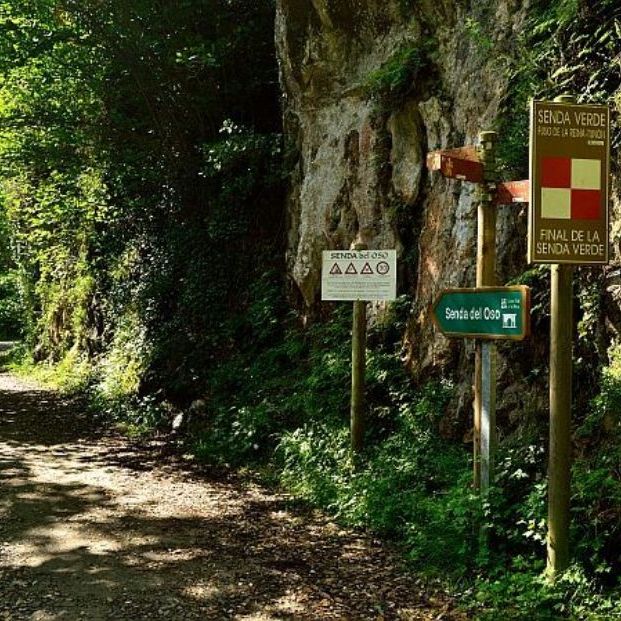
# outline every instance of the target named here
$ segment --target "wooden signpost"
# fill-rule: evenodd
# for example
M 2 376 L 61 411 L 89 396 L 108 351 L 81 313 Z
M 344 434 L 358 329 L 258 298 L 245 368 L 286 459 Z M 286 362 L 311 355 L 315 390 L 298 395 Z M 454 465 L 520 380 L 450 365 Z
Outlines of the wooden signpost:
M 524 285 L 513 287 L 492 287 L 452 289 L 444 290 L 434 305 L 433 318 L 440 331 L 447 337 L 476 338 L 481 346 L 481 356 L 480 365 L 476 370 L 475 377 L 480 386 L 478 393 L 481 414 L 479 419 L 480 439 L 479 460 L 480 458 L 479 478 L 481 491 L 485 494 L 489 489 L 495 449 L 495 398 L 496 394 L 495 351 L 492 347 L 494 340 L 522 340 L 530 334 L 530 289 Z
M 356 454 L 362 452 L 365 426 L 365 381 L 366 359 L 366 301 L 396 300 L 396 250 L 369 250 L 365 243 L 354 244 L 354 249 L 346 251 L 324 251 L 322 258 L 322 301 L 353 301 L 351 397 L 350 414 L 351 450 Z
M 531 111 L 531 151 L 530 156 L 532 191 L 529 225 L 529 259 L 531 263 L 598 265 L 608 263 L 608 239 L 609 111 L 608 106 L 594 105 L 576 105 L 572 97 L 565 96 L 554 102 L 533 101 Z
M 505 205 L 515 203 L 529 203 L 530 199 L 530 180 L 521 180 L 523 181 L 504 182 L 498 183 L 494 200 L 495 205 Z
M 353 302 L 352 337 L 352 361 L 350 419 L 351 449 L 355 454 L 360 453 L 363 448 L 365 417 L 365 385 L 366 363 L 367 324 L 366 309 L 366 302 L 359 299 Z M 365 243 L 355 244 L 355 250 L 360 251 L 368 249 Z
M 496 207 L 501 204 L 528 201 L 529 181 L 516 181 L 497 184 L 495 153 L 497 134 L 487 130 L 479 135 L 480 145 L 477 149 L 472 146 L 429 153 L 426 164 L 430 170 L 440 172 L 444 176 L 478 184 L 480 192 L 478 214 L 477 257 L 476 284 L 477 289 L 496 286 L 495 266 L 496 262 Z M 474 402 L 474 432 L 473 443 L 474 465 L 473 479 L 475 488 L 485 495 L 489 489 L 493 468 L 493 462 L 496 440 L 496 349 L 492 340 L 477 340 L 475 354 Z
M 479 488 L 484 495 L 488 492 L 492 476 L 496 446 L 496 348 L 494 343 L 477 340 L 475 348 L 475 455 L 478 466 L 475 470 L 475 486 Z M 476 287 L 492 286 L 496 285 L 496 207 L 493 203 L 496 175 L 495 149 L 497 136 L 495 132 L 485 131 L 480 134 L 480 151 L 482 163 L 484 167 L 484 182 L 480 187 L 480 199 L 478 209 L 477 260 Z
M 550 398 L 550 443 L 549 448 L 547 565 L 549 577 L 553 578 L 568 567 L 570 559 L 569 546 L 570 506 L 572 371 L 573 315 L 573 265 L 602 264 L 608 262 L 608 203 L 610 132 L 609 110 L 607 106 L 576 105 L 573 96 L 562 96 L 551 102 L 533 102 L 531 109 L 531 142 L 530 163 L 531 192 L 528 245 L 530 263 L 551 263 Z
M 483 183 L 484 169 L 478 153 L 476 147 L 473 145 L 454 149 L 431 152 L 427 158 L 427 167 L 431 170 L 440 171 L 443 176 L 476 183 Z

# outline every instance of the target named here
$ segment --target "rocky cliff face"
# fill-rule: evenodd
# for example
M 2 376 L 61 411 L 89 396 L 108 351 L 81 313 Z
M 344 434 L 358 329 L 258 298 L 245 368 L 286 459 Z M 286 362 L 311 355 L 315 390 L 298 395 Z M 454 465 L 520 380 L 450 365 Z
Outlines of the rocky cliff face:
M 278 3 L 277 38 L 284 95 L 285 132 L 295 161 L 290 189 L 288 262 L 290 273 L 308 306 L 319 297 L 321 250 L 347 248 L 359 238 L 374 248 L 398 248 L 400 259 L 400 292 L 414 296 L 410 325 L 405 341 L 409 363 L 414 374 L 424 374 L 437 362 L 458 362 L 464 350 L 447 342 L 433 327 L 428 309 L 441 287 L 475 285 L 476 232 L 476 198 L 473 186 L 427 173 L 424 160 L 428 150 L 475 144 L 479 131 L 492 128 L 508 84 L 501 57 L 514 55 L 515 35 L 524 20 L 524 3 L 509 0 L 481 3 L 478 9 L 457 1 L 357 0 L 282 0 Z M 524 267 L 526 214 L 517 207 L 506 207 L 499 213 L 498 282 L 516 275 Z

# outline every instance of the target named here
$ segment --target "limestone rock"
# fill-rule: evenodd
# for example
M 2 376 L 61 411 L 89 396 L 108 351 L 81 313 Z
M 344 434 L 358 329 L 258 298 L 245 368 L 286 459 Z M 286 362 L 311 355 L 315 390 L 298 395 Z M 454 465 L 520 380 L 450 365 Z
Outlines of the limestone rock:
M 480 131 L 492 128 L 509 86 L 501 55 L 514 53 L 515 33 L 523 27 L 525 4 L 510 0 L 500 0 L 469 8 L 454 0 L 407 2 L 395 0 L 278 0 L 277 5 L 277 43 L 283 92 L 283 110 L 291 173 L 288 203 L 288 270 L 306 305 L 311 309 L 320 296 L 321 252 L 326 249 L 349 248 L 358 238 L 373 248 L 397 248 L 400 265 L 399 292 L 411 296 L 411 312 L 404 340 L 404 356 L 412 375 L 422 380 L 440 369 L 453 373 L 459 384 L 456 420 L 470 420 L 473 343 L 448 341 L 436 330 L 429 309 L 442 288 L 475 285 L 477 210 L 475 188 L 470 184 L 428 173 L 424 165 L 428 150 L 474 144 Z M 499 210 L 497 281 L 501 284 L 525 270 L 526 211 L 512 206 Z M 467 28 L 467 17 L 491 24 L 483 38 Z
M 321 250 L 348 247 L 359 238 L 375 248 L 397 248 L 402 263 L 400 291 L 413 296 L 412 316 L 405 340 L 412 372 L 425 374 L 438 360 L 459 363 L 460 353 L 435 331 L 429 315 L 429 307 L 442 287 L 474 285 L 476 246 L 476 202 L 472 185 L 428 174 L 424 166 L 427 150 L 475 143 L 479 131 L 492 127 L 501 100 L 508 87 L 497 57 L 484 49 L 484 42 L 465 29 L 464 7 L 455 1 L 405 3 L 394 0 L 279 0 L 277 14 L 277 41 L 284 98 L 285 129 L 290 152 L 294 153 L 288 208 L 289 218 L 288 266 L 293 280 L 309 307 L 320 297 Z M 525 263 L 521 245 L 515 242 L 515 230 L 524 231 L 524 214 L 511 208 L 500 215 L 499 281 L 504 281 Z M 524 17 L 519 2 L 498 0 L 491 5 L 494 50 L 509 46 Z M 400 83 L 398 95 L 372 92 L 369 82 Z M 408 77 L 408 65 L 419 60 L 421 66 Z M 403 264 L 404 257 L 417 257 L 417 264 Z

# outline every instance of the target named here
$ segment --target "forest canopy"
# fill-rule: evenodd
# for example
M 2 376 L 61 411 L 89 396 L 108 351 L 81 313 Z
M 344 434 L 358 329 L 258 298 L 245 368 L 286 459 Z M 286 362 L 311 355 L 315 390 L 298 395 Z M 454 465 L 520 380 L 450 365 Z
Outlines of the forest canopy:
M 279 224 L 270 195 L 279 184 L 280 120 L 273 38 L 273 5 L 269 2 L 114 2 L 60 2 L 43 0 L 0 4 L 0 162 L 5 241 L 13 247 L 12 259 L 4 259 L 18 280 L 28 312 L 22 313 L 24 335 L 40 361 L 99 354 L 111 346 L 119 356 L 164 364 L 171 347 L 179 364 L 187 366 L 186 353 L 226 346 L 226 337 L 216 324 L 225 321 L 233 293 L 229 285 L 250 267 L 223 259 L 235 247 L 246 257 L 264 233 Z M 205 338 L 220 341 L 205 349 L 198 343 Z M 124 344 L 112 345 L 115 339 L 142 351 L 123 351 Z M 180 382 L 192 380 L 188 368 Z M 208 316 L 202 312 L 206 304 L 213 310 Z

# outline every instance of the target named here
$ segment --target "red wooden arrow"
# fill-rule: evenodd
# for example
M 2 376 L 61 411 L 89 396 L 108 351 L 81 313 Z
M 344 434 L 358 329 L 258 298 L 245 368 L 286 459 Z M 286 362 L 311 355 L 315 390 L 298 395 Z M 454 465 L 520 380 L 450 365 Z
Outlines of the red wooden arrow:
M 483 166 L 479 159 L 475 146 L 468 146 L 459 148 L 446 150 L 436 151 L 429 153 L 427 159 L 427 166 L 430 171 L 440 171 L 443 176 L 467 181 L 475 183 L 479 183 L 483 182 Z
M 502 182 L 497 185 L 497 189 L 494 198 L 494 203 L 497 205 L 503 205 L 517 203 L 528 203 L 530 200 L 530 180 L 522 180 L 520 181 Z
M 427 157 L 427 168 L 431 171 L 439 171 L 443 176 L 467 181 L 475 183 L 482 183 L 484 179 L 483 172 L 483 165 L 480 160 L 475 146 L 466 146 L 464 147 L 430 152 Z M 530 180 L 525 180 L 498 183 L 495 191 L 493 200 L 495 205 L 501 205 L 517 203 L 528 203 L 530 199 Z

